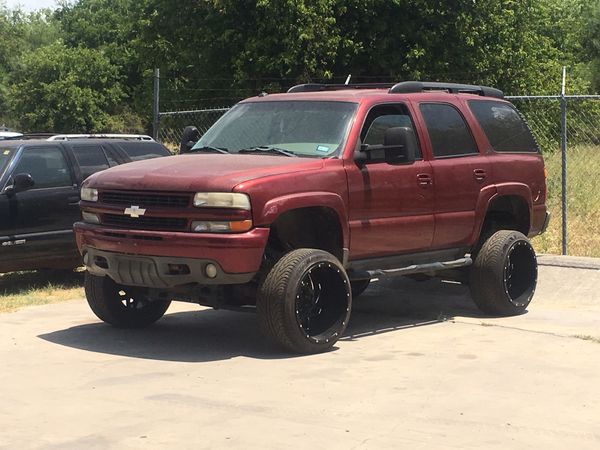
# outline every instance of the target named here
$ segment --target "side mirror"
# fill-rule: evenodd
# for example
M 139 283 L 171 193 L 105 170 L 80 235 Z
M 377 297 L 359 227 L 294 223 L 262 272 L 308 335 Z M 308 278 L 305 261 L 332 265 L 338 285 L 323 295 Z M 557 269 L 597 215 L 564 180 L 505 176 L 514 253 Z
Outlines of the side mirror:
M 184 129 L 181 140 L 179 152 L 180 154 L 189 153 L 192 148 L 196 143 L 200 139 L 201 135 L 199 131 L 196 127 L 192 126 L 188 126 Z
M 393 127 L 385 130 L 383 138 L 383 145 L 377 145 L 361 144 L 355 152 L 354 160 L 360 166 L 371 163 L 379 163 L 384 162 L 388 164 L 410 164 L 415 161 L 418 146 L 414 132 L 411 127 Z
M 389 164 L 409 164 L 414 162 L 416 158 L 417 148 L 417 141 L 413 130 L 409 127 L 394 127 L 386 130 L 384 137 L 385 162 Z
M 5 191 L 8 195 L 14 195 L 14 194 L 28 190 L 34 187 L 35 183 L 33 179 L 30 174 L 26 173 L 18 173 L 13 178 L 13 184 L 7 187 Z

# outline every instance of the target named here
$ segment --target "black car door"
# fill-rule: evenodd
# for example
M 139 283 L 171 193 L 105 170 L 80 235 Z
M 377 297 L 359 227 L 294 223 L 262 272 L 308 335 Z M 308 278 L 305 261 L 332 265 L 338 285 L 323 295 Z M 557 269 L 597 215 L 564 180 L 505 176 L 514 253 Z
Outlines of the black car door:
M 59 144 L 51 145 L 46 144 L 38 146 L 28 146 L 22 149 L 8 182 L 18 174 L 30 174 L 35 185 L 30 189 L 8 196 L 6 200 L 11 222 L 13 226 L 11 254 L 16 265 L 26 260 L 32 260 L 32 267 L 38 267 L 40 260 L 77 257 L 77 253 L 72 226 L 79 216 L 78 200 L 79 196 L 76 180 L 63 148 Z

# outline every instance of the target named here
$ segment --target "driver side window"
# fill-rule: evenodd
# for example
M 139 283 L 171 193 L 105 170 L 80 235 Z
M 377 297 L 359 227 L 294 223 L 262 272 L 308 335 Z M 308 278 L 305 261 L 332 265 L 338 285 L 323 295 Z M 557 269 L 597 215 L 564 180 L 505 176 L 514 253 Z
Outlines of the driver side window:
M 23 152 L 13 174 L 14 175 L 25 173 L 30 174 L 35 184 L 33 189 L 60 187 L 73 185 L 68 165 L 62 152 L 59 148 L 51 147 L 44 147 L 42 148 L 26 148 Z
M 383 145 L 385 132 L 390 128 L 401 127 L 408 127 L 415 131 L 413 123 L 407 109 L 404 105 L 381 105 L 373 108 L 369 113 L 361 132 L 361 143 L 371 145 Z M 420 147 L 417 146 L 416 158 L 419 159 L 422 157 Z

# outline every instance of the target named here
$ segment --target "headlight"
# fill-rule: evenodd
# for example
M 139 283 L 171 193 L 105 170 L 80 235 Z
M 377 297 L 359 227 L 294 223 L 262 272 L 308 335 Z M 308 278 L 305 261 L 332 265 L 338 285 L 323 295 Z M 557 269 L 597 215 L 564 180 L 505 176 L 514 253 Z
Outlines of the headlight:
M 81 189 L 81 199 L 85 201 L 93 202 L 97 202 L 98 200 L 98 190 L 96 189 L 85 187 Z
M 196 193 L 194 199 L 194 206 L 199 207 L 224 208 L 229 208 L 249 210 L 251 209 L 250 200 L 246 194 L 238 193 L 220 193 Z

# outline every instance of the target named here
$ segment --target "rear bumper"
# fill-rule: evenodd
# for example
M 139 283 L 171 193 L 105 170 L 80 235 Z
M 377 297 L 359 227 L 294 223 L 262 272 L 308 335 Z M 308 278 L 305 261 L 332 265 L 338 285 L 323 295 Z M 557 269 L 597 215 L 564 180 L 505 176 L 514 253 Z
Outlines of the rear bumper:
M 161 232 L 110 228 L 79 222 L 74 225 L 78 248 L 82 255 L 92 251 L 132 257 L 151 257 L 158 265 L 167 264 L 183 264 L 187 259 L 194 268 L 210 262 L 216 265 L 223 274 L 254 274 L 259 270 L 269 235 L 269 228 L 256 228 L 246 233 L 234 234 L 202 234 L 174 232 Z

